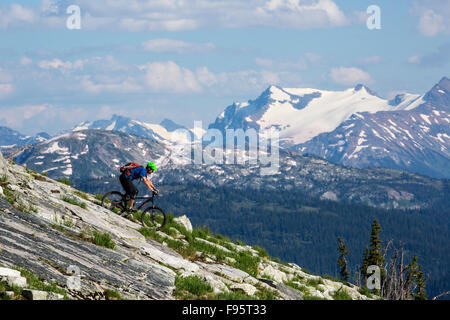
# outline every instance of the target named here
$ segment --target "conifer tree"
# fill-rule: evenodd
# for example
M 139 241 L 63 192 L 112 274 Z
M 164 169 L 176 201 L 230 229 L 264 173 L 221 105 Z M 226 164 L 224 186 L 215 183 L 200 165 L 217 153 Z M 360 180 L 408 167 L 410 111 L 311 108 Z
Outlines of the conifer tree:
M 415 287 L 415 293 L 410 291 L 410 295 L 416 300 L 427 300 L 427 294 L 425 289 L 426 285 L 424 277 L 424 272 L 422 271 L 422 267 L 418 265 L 418 257 L 414 255 L 413 259 L 407 268 L 408 272 L 407 273 L 407 282 L 410 287 Z
M 340 276 L 343 281 L 348 282 L 349 278 L 348 265 L 346 257 L 349 253 L 349 252 L 343 241 L 339 236 L 338 239 L 339 246 L 338 247 L 338 251 L 340 254 L 339 258 L 337 262 L 340 268 Z
M 416 283 L 417 287 L 416 291 L 415 300 L 427 300 L 426 285 L 426 281 L 424 278 L 424 273 L 421 266 L 419 266 L 419 269 L 416 278 Z
M 368 253 L 368 265 L 375 265 L 380 267 L 381 274 L 382 280 L 385 275 L 385 271 L 382 264 L 386 261 L 381 251 L 381 244 L 382 242 L 379 237 L 379 235 L 381 228 L 376 218 L 373 222 L 370 240 L 370 245 Z
M 372 226 L 369 246 L 365 248 L 361 269 L 361 273 L 363 277 L 363 281 L 362 285 L 365 286 L 368 278 L 370 274 L 367 274 L 367 268 L 372 265 L 377 265 L 380 269 L 380 277 L 381 275 L 380 283 L 382 284 L 386 276 L 386 270 L 384 269 L 383 264 L 385 261 L 384 257 L 381 251 L 381 246 L 382 242 L 379 237 L 379 234 L 381 230 L 381 227 L 376 219 L 373 220 Z
M 366 247 L 363 256 L 362 264 L 361 266 L 360 273 L 362 276 L 362 280 L 363 286 L 365 285 L 367 278 L 367 269 L 369 265 L 368 257 L 369 255 L 369 249 L 367 245 Z

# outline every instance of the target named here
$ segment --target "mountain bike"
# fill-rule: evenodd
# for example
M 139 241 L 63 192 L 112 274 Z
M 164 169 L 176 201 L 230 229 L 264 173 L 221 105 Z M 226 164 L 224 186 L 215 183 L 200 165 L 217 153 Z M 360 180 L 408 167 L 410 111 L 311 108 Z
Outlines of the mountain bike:
M 143 211 L 141 215 L 137 217 L 145 227 L 157 231 L 162 229 L 166 223 L 166 213 L 160 208 L 155 206 L 154 200 L 157 195 L 153 191 L 152 196 L 136 197 L 136 205 L 138 213 L 142 210 Z M 129 206 L 128 207 L 129 196 L 117 191 L 112 191 L 105 194 L 102 199 L 102 206 L 123 217 L 126 217 L 132 215 L 128 210 Z M 138 207 L 137 204 L 138 200 L 144 200 Z

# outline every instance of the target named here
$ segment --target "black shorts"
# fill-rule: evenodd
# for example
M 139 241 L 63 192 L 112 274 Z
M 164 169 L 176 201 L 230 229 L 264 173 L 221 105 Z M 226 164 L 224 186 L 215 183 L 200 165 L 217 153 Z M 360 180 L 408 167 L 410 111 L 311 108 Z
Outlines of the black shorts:
M 125 191 L 126 194 L 130 196 L 131 199 L 135 199 L 138 193 L 138 190 L 132 181 L 128 179 L 122 174 L 119 179 L 122 186 Z

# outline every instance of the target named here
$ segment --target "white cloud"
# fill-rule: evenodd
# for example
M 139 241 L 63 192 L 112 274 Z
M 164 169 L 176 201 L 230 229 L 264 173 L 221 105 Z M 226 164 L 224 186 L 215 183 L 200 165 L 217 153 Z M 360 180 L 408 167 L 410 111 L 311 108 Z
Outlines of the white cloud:
M 323 60 L 322 56 L 314 53 L 305 53 L 300 56 L 296 59 L 290 60 L 279 60 L 264 58 L 255 58 L 255 63 L 259 66 L 266 69 L 273 71 L 293 71 L 293 72 L 306 70 L 307 69 L 314 65 L 321 64 Z
M 0 83 L 0 99 L 2 99 L 7 96 L 11 94 L 13 91 L 13 87 L 12 85 L 7 83 L 5 84 Z
M 364 64 L 376 64 L 381 62 L 382 61 L 382 57 L 380 56 L 374 55 L 376 56 L 371 56 L 365 57 L 361 59 L 360 58 L 360 62 Z
M 38 66 L 43 69 L 49 70 L 50 69 L 60 69 L 64 70 L 77 69 L 83 68 L 83 63 L 81 60 L 77 60 L 73 63 L 69 61 L 64 62 L 59 59 L 56 58 L 52 60 L 43 60 L 38 63 Z
M 23 24 L 29 24 L 35 21 L 36 17 L 35 13 L 32 9 L 22 6 L 18 4 L 12 4 L 9 6 L 4 6 L 0 7 L 0 29 L 5 29 L 9 27 L 13 27 L 20 26 Z
M 91 110 L 78 107 L 60 107 L 45 103 L 43 104 L 27 105 L 15 106 L 11 106 L 0 108 L 0 119 L 7 126 L 20 131 L 25 130 L 29 132 L 31 128 L 44 128 L 49 129 L 49 123 L 58 123 L 62 128 L 69 127 L 86 120 L 92 114 Z
M 111 81 L 105 82 L 95 82 L 88 76 L 86 76 L 81 79 L 80 84 L 80 88 L 85 91 L 92 94 L 109 93 L 116 93 L 116 94 L 141 92 L 142 87 L 135 82 L 133 78 L 129 78 L 123 81 L 115 79 L 108 79 Z
M 434 36 L 441 32 L 445 31 L 444 18 L 440 15 L 436 13 L 432 10 L 426 10 L 423 14 L 420 19 L 418 28 L 421 34 L 422 34 L 426 36 Z
M 12 78 L 8 73 L 4 72 L 0 67 L 0 99 L 2 99 L 7 96 L 11 94 L 14 90 L 14 88 L 12 84 L 10 83 L 12 80 Z
M 192 93 L 197 94 L 207 92 L 220 95 L 227 94 L 239 94 L 263 89 L 266 85 L 278 84 L 285 80 L 291 81 L 288 83 L 297 83 L 300 78 L 297 72 L 293 72 L 266 70 L 245 70 L 214 73 L 205 66 L 193 70 L 180 66 L 174 62 L 169 61 L 167 62 L 157 62 L 149 63 L 139 67 L 144 73 L 143 82 L 152 92 L 163 93 L 175 93 L 179 94 Z
M 434 51 L 421 55 L 415 55 L 408 58 L 408 63 L 416 65 L 423 67 L 443 68 L 447 65 L 450 60 L 450 41 L 441 45 Z
M 250 0 L 246 1 L 236 0 L 155 0 L 151 1 L 135 0 L 95 1 L 89 0 L 72 0 L 73 4 L 79 5 L 82 9 L 82 28 L 89 30 L 127 31 L 134 32 L 157 31 L 178 31 L 217 28 L 266 27 L 296 29 L 303 29 L 337 27 L 346 25 L 354 21 L 345 14 L 333 0 Z M 7 28 L 25 23 L 36 27 L 65 28 L 65 22 L 66 18 L 64 5 L 69 2 L 64 1 L 60 2 L 47 0 L 41 0 L 40 5 L 32 8 L 18 5 L 4 6 L 0 9 L 0 28 Z
M 179 40 L 160 38 L 154 39 L 143 42 L 142 44 L 143 50 L 156 53 L 168 53 L 172 52 L 180 54 L 187 53 L 194 53 L 211 51 L 215 48 L 213 43 L 191 43 Z
M 260 19 L 259 22 L 266 26 L 288 28 L 303 29 L 327 27 L 339 26 L 343 26 L 349 23 L 349 21 L 343 12 L 339 8 L 334 1 L 328 0 L 307 1 L 297 0 L 270 0 L 260 7 L 256 8 L 256 17 Z
M 432 37 L 441 34 L 450 34 L 450 1 L 446 0 L 423 0 L 419 1 L 415 0 L 413 3 L 412 11 L 413 15 L 419 16 L 419 21 L 417 27 L 418 30 L 422 35 Z
M 413 64 L 419 64 L 421 62 L 422 58 L 421 56 L 415 55 L 408 58 L 408 63 Z
M 10 107 L 6 109 L 1 109 L 0 115 L 0 119 L 5 120 L 7 126 L 16 127 L 21 127 L 24 121 L 30 119 L 39 114 L 47 110 L 49 106 L 47 105 L 28 105 L 26 106 L 14 107 Z
M 32 59 L 29 58 L 24 56 L 24 57 L 21 58 L 20 63 L 20 64 L 24 66 L 28 65 L 32 63 Z
M 12 80 L 12 77 L 1 68 L 0 69 L 0 83 L 9 82 Z
M 330 71 L 329 76 L 331 80 L 338 84 L 347 85 L 355 85 L 361 83 L 372 83 L 373 81 L 370 74 L 358 68 L 352 67 L 348 68 L 344 67 L 337 67 L 339 68 L 334 68 Z
M 196 73 L 186 68 L 182 67 L 171 61 L 166 62 L 158 62 L 148 63 L 140 68 L 145 71 L 144 79 L 147 86 L 156 92 L 171 92 L 180 93 L 199 92 L 203 90 Z

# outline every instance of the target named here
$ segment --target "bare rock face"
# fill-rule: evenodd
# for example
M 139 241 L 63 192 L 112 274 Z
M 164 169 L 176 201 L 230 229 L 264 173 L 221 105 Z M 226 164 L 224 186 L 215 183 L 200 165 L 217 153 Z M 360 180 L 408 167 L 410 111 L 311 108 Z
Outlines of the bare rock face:
M 174 218 L 174 221 L 180 224 L 185 227 L 187 231 L 192 232 L 193 228 L 192 227 L 191 221 L 189 219 L 186 215 L 181 216 L 176 218 Z
M 69 281 L 70 277 L 79 277 L 80 283 L 79 288 L 86 296 L 92 294 L 98 290 L 96 284 L 103 285 L 107 288 L 115 288 L 126 296 L 157 299 L 170 299 L 174 281 L 174 275 L 158 264 L 149 261 L 142 263 L 132 255 L 101 247 L 91 243 L 73 238 L 53 229 L 51 224 L 43 220 L 8 207 L 4 201 L 0 199 L 0 207 L 10 209 L 11 215 L 0 215 L 0 231 L 4 236 L 0 243 L 0 261 L 13 265 L 17 265 L 34 273 L 40 277 L 50 282 L 56 282 L 61 286 L 70 288 Z M 71 267 L 79 271 L 79 275 L 73 275 L 68 272 Z
M 23 290 L 22 294 L 26 299 L 31 300 L 63 300 L 64 296 L 63 295 L 51 292 L 42 291 L 36 290 Z

